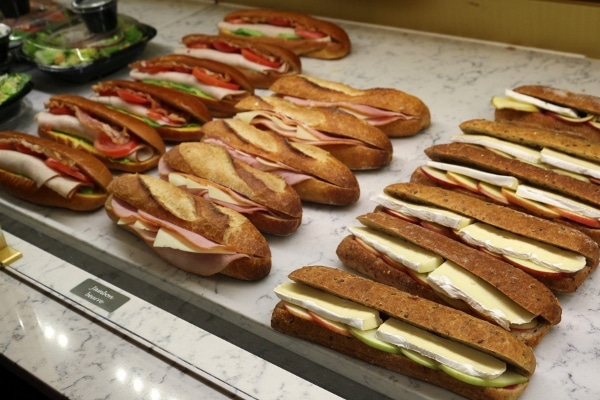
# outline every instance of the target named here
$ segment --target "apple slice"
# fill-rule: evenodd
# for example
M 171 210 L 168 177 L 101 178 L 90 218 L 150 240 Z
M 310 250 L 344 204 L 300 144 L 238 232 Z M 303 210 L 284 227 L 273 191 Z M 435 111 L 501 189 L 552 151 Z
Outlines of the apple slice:
M 414 351 L 404 348 L 400 348 L 400 352 L 405 356 L 416 363 L 431 369 L 438 370 L 440 369 L 440 364 L 434 360 L 428 357 L 422 355 Z
M 352 336 L 347 325 L 343 324 L 339 322 L 328 319 L 317 314 L 309 310 L 307 311 L 311 316 L 313 320 L 321 325 L 327 329 L 341 335 L 350 337 Z
M 562 217 L 573 221 L 578 223 L 584 225 L 594 228 L 600 228 L 600 221 L 592 217 L 585 216 L 576 212 L 564 209 L 558 207 L 550 206 L 553 209 Z
M 447 171 L 446 175 L 449 180 L 454 182 L 461 187 L 466 189 L 472 192 L 478 192 L 478 182 L 477 180 L 455 172 Z
M 454 181 L 450 180 L 446 175 L 446 172 L 429 166 L 424 165 L 420 167 L 424 174 L 437 183 L 441 184 L 441 185 L 453 188 L 460 188 L 461 186 Z
M 487 197 L 492 199 L 502 204 L 508 205 L 509 203 L 508 199 L 504 195 L 500 187 L 484 182 L 478 182 L 478 191 Z
M 522 259 L 507 255 L 502 256 L 503 259 L 516 267 L 521 269 L 533 276 L 546 277 L 560 277 L 565 274 L 563 272 L 546 268 L 528 260 Z
M 427 273 L 420 273 L 405 266 L 393 260 L 388 256 L 382 253 L 379 253 L 378 256 L 393 268 L 408 274 L 409 275 L 418 282 L 424 285 L 429 286 L 427 282 Z
M 289 313 L 299 318 L 307 320 L 311 320 L 313 319 L 308 310 L 298 306 L 291 303 L 284 302 L 284 306 Z
M 377 338 L 376 333 L 377 329 L 363 330 L 358 329 L 353 327 L 349 327 L 350 333 L 359 340 L 367 345 L 376 349 L 394 354 L 400 354 L 400 348 L 394 345 Z
M 519 196 L 513 191 L 506 188 L 502 188 L 501 192 L 508 201 L 511 204 L 519 206 L 529 211 L 535 215 L 553 219 L 559 218 L 562 216 L 554 209 L 546 206 L 538 202 L 523 198 Z
M 416 217 L 400 213 L 400 212 L 393 210 L 389 208 L 385 208 L 385 212 L 393 216 L 406 221 L 409 222 L 417 224 L 420 223 L 420 219 L 416 218 Z
M 584 115 L 586 116 L 570 117 L 568 116 L 555 113 L 552 113 L 552 115 L 558 118 L 567 122 L 574 123 L 584 123 L 590 121 L 594 118 L 594 115 L 590 114 Z
M 420 225 L 432 231 L 445 236 L 449 237 L 453 237 L 454 235 L 453 230 L 440 224 L 430 221 L 426 221 L 422 220 L 424 221 L 420 221 Z
M 440 364 L 439 368 L 446 373 L 456 379 L 472 385 L 486 387 L 496 387 L 498 388 L 511 386 L 526 383 L 529 378 L 512 371 L 507 371 L 498 377 L 493 379 L 486 379 L 466 374 L 448 366 Z
M 503 109 L 507 108 L 527 112 L 538 112 L 539 108 L 532 104 L 519 101 L 503 96 L 493 96 L 491 100 L 491 104 L 497 109 Z
M 600 129 L 600 119 L 596 119 L 588 121 L 588 124 L 597 129 Z

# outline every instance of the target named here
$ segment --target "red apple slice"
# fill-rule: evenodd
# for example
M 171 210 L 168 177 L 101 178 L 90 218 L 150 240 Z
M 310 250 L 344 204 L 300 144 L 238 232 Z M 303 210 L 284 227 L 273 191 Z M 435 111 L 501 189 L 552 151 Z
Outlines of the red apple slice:
M 535 215 L 553 219 L 562 217 L 561 215 L 555 210 L 535 201 L 534 201 L 517 196 L 515 192 L 509 189 L 503 188 L 502 187 L 501 192 L 504 196 L 509 202 L 511 204 L 519 206 L 529 211 Z
M 409 275 L 416 281 L 424 285 L 429 286 L 427 282 L 427 273 L 420 273 L 409 268 L 393 260 L 380 252 L 379 256 L 388 264 L 392 267 Z
M 500 187 L 484 182 L 479 182 L 478 187 L 479 192 L 487 197 L 492 199 L 502 204 L 506 204 L 506 205 L 510 204 L 508 200 L 504 195 Z
M 472 192 L 478 192 L 478 180 L 468 177 L 464 175 L 449 171 L 445 173 L 449 180 L 454 182 L 461 187 L 468 190 Z
M 556 278 L 568 275 L 563 272 L 549 269 L 539 265 L 527 260 L 521 259 L 505 255 L 504 254 L 503 259 L 512 265 L 524 271 L 533 276 L 544 277 L 552 277 Z
M 406 221 L 409 222 L 417 224 L 421 221 L 417 218 L 413 216 L 410 216 L 388 208 L 385 208 L 385 212 L 393 216 Z
M 284 306 L 289 313 L 299 318 L 307 320 L 311 320 L 313 318 L 312 317 L 309 312 L 305 309 L 294 304 L 289 303 L 285 302 Z
M 457 182 L 452 181 L 446 176 L 446 172 L 438 169 L 427 166 L 422 166 L 420 167 L 424 174 L 428 176 L 429 178 L 442 185 L 453 188 L 457 188 L 462 187 L 456 183 Z
M 556 207 L 550 207 L 553 209 L 562 217 L 587 226 L 594 228 L 600 228 L 600 221 L 592 217 L 585 216 L 572 211 Z
M 440 224 L 434 222 L 428 221 L 422 220 L 424 221 L 420 221 L 420 225 L 432 231 L 445 236 L 450 237 L 454 237 L 454 233 L 453 230 Z
M 327 329 L 344 336 L 353 337 L 346 325 L 339 322 L 328 319 L 324 317 L 320 316 L 309 310 L 307 311 L 312 317 L 315 321 Z

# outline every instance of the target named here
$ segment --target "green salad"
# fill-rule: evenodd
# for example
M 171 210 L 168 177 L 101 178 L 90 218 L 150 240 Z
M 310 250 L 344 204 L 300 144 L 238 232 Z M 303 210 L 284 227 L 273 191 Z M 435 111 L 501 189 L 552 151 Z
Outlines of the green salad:
M 31 80 L 31 76 L 29 74 L 19 73 L 8 73 L 0 76 L 0 107 L 9 100 L 20 93 Z
M 121 18 L 118 29 L 108 34 L 91 34 L 86 28 L 84 24 L 78 24 L 54 31 L 40 31 L 24 40 L 21 51 L 31 60 L 40 65 L 68 67 L 93 63 L 94 61 L 111 55 L 141 41 L 145 38 L 145 32 L 142 25 L 138 24 L 132 19 Z

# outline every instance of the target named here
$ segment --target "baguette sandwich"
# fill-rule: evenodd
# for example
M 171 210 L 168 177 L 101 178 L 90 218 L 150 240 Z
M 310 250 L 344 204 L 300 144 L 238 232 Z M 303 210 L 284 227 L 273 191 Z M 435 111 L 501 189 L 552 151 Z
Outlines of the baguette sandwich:
M 47 138 L 93 155 L 101 160 L 109 169 L 128 172 L 143 172 L 155 167 L 165 150 L 165 145 L 163 140 L 154 128 L 134 117 L 127 115 L 87 98 L 77 95 L 64 94 L 52 96 L 45 104 L 47 110 L 38 113 L 35 118 L 38 124 L 38 133 L 40 137 Z
M 258 96 L 254 95 L 241 100 L 236 106 L 240 111 L 235 117 L 260 129 L 275 132 L 293 142 L 309 144 L 322 148 L 353 170 L 366 170 L 379 169 L 389 165 L 392 159 L 393 149 L 390 139 L 380 130 L 349 114 L 329 109 L 318 109 L 300 106 L 286 100 L 272 96 Z
M 217 24 L 219 35 L 226 37 L 242 37 L 248 40 L 278 45 L 286 48 L 301 56 L 322 59 L 336 59 L 343 58 L 351 52 L 351 42 L 345 30 L 335 23 L 307 15 L 302 13 L 264 9 L 246 9 L 231 12 L 224 16 L 223 20 Z
M 591 160 L 599 149 L 597 144 L 588 140 L 564 136 L 551 131 L 519 128 L 513 124 L 487 123 L 489 127 L 494 126 L 493 130 L 502 133 L 507 140 L 491 140 L 484 138 L 490 134 L 477 135 L 469 134 L 455 136 L 453 143 L 431 146 L 424 151 L 431 160 L 412 173 L 411 182 L 441 185 L 450 187 L 531 213 L 572 227 L 582 231 L 600 243 L 600 185 L 584 175 L 597 168 L 590 162 L 581 161 L 578 156 L 585 155 L 584 160 Z M 539 143 L 537 149 L 524 144 L 525 140 L 541 140 L 542 134 L 546 136 L 546 144 Z M 551 136 L 559 141 L 550 140 Z M 523 135 L 530 134 L 530 139 Z M 463 124 L 463 129 L 469 129 Z
M 524 85 L 511 90 L 507 89 L 504 96 L 494 96 L 491 101 L 495 109 L 495 120 L 503 122 L 511 122 L 530 127 L 557 130 L 572 135 L 586 138 L 596 141 L 600 141 L 600 97 L 565 90 L 542 85 Z
M 233 158 L 224 146 L 202 142 L 191 142 L 178 144 L 164 154 L 159 164 L 159 171 L 161 178 L 177 186 L 184 188 L 194 195 L 203 196 L 216 204 L 236 210 L 246 217 L 263 233 L 284 236 L 295 232 L 302 222 L 302 203 L 296 191 L 281 177 L 275 174 L 258 170 L 245 163 Z
M 225 120 L 213 120 L 203 126 L 203 141 L 225 146 L 233 157 L 247 163 L 257 169 L 274 173 L 282 177 L 295 189 L 302 201 L 339 206 L 348 205 L 356 202 L 361 194 L 357 178 L 348 167 L 335 158 L 328 152 L 315 146 L 298 143 L 293 143 L 273 132 L 261 130 L 238 119 L 232 118 Z
M 190 34 L 183 37 L 181 41 L 183 46 L 175 49 L 173 53 L 188 55 L 198 58 L 211 60 L 227 64 L 239 69 L 246 77 L 255 89 L 267 89 L 277 79 L 281 77 L 300 73 L 302 69 L 300 57 L 290 50 L 281 46 L 238 38 L 231 36 L 226 37 L 218 35 Z
M 516 399 L 524 392 L 535 369 L 536 361 L 532 349 L 499 327 L 459 311 L 339 269 L 322 266 L 307 266 L 294 271 L 288 277 L 292 280 L 276 287 L 275 292 L 280 300 L 275 307 L 271 319 L 271 325 L 276 331 L 318 344 L 358 359 L 443 388 L 469 399 L 507 400 Z
M 197 97 L 174 88 L 162 87 L 138 81 L 120 80 L 106 80 L 92 86 L 94 93 L 91 99 L 138 118 L 152 126 L 165 141 L 177 142 L 195 140 L 199 140 L 201 136 L 201 126 L 213 117 L 204 102 Z
M 409 183 L 390 184 L 373 200 L 378 204 L 378 208 L 390 214 L 427 227 L 480 249 L 487 251 L 520 268 L 543 283 L 555 293 L 573 293 L 597 267 L 600 255 L 598 244 L 589 237 L 578 230 L 501 205 L 449 189 L 439 187 Z
M 216 205 L 201 197 L 193 196 L 186 191 L 156 177 L 138 174 L 123 174 L 113 179 L 108 188 L 110 194 L 105 203 L 105 210 L 110 219 L 121 227 L 142 239 L 156 254 L 176 267 L 196 275 L 209 276 L 220 274 L 237 279 L 251 281 L 260 280 L 269 274 L 271 267 L 271 253 L 267 241 L 254 226 L 245 217 L 233 210 Z
M 213 117 L 230 117 L 236 113 L 235 104 L 244 97 L 254 94 L 254 89 L 252 85 L 240 70 L 224 63 L 180 54 L 170 54 L 163 56 L 134 62 L 130 64 L 130 77 L 135 80 L 153 84 L 164 87 L 171 87 L 194 95 L 203 100 Z
M 356 116 L 377 127 L 390 137 L 405 137 L 415 135 L 430 126 L 430 111 L 423 101 L 412 95 L 393 88 L 380 88 L 358 89 L 345 84 L 326 80 L 307 75 L 297 75 L 280 78 L 268 88 L 276 95 L 298 104 L 313 107 L 340 109 Z
M 108 195 L 107 188 L 112 179 L 112 175 L 106 166 L 99 160 L 91 155 L 54 141 L 19 132 L 9 131 L 0 132 L 0 188 L 11 195 L 34 204 L 63 208 L 78 211 L 89 211 L 101 208 Z
M 337 255 L 345 266 L 380 282 L 421 297 L 460 309 L 500 326 L 531 347 L 535 347 L 552 327 L 560 322 L 562 311 L 556 296 L 544 285 L 520 269 L 494 256 L 424 227 L 381 211 L 377 211 L 357 217 L 362 225 L 350 228 L 350 234 L 343 239 L 336 250 Z

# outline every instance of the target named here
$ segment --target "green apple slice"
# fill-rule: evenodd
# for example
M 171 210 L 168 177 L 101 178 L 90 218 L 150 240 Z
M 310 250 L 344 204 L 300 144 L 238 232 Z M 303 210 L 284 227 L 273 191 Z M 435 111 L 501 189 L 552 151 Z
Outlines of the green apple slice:
M 405 356 L 411 360 L 419 364 L 428 368 L 436 370 L 440 369 L 440 364 L 434 360 L 428 357 L 426 357 L 414 351 L 403 348 L 400 348 L 400 352 Z
M 397 354 L 401 351 L 398 347 L 387 342 L 383 341 L 376 337 L 376 333 L 377 329 L 361 330 L 353 327 L 349 327 L 350 333 L 356 338 L 367 345 L 376 349 L 395 354 Z
M 512 109 L 520 111 L 529 112 L 535 112 L 539 111 L 539 108 L 532 104 L 519 101 L 512 99 L 508 97 L 500 96 L 493 96 L 491 100 L 491 104 L 497 109 Z
M 507 371 L 498 377 L 491 379 L 485 379 L 481 377 L 477 377 L 466 374 L 448 366 L 440 364 L 439 369 L 456 379 L 469 384 L 477 386 L 500 388 L 524 383 L 528 381 L 528 378 L 513 371 Z

